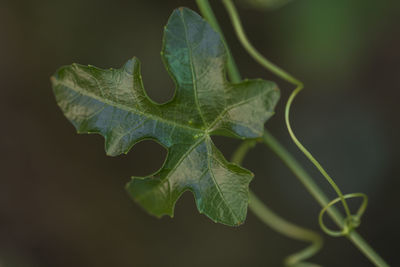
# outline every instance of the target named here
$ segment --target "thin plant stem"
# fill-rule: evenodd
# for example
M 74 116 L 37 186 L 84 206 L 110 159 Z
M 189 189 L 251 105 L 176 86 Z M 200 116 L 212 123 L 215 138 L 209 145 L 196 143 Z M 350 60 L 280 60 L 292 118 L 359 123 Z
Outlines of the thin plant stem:
M 329 203 L 329 199 L 327 197 L 315 182 L 312 178 L 298 162 L 278 141 L 268 130 L 265 130 L 262 138 L 262 142 L 274 152 L 292 172 L 298 179 L 303 185 L 306 189 L 323 208 Z M 342 227 L 344 223 L 344 219 L 338 210 L 334 207 L 329 207 L 327 212 L 336 224 L 340 227 Z
M 319 187 L 315 183 L 312 179 L 296 160 L 292 157 L 276 139 L 266 131 L 263 137 L 265 144 L 271 148 L 292 171 L 298 179 L 323 208 L 329 206 L 326 211 L 339 227 L 344 227 L 345 220 L 336 208 L 329 205 L 329 200 Z M 207 0 L 196 0 L 197 3 L 202 14 L 209 22 L 217 32 L 221 35 L 228 53 L 228 61 L 231 66 L 228 69 L 228 74 L 230 77 L 232 82 L 236 82 L 240 81 L 240 76 L 237 68 L 225 39 L 212 10 Z M 355 230 L 351 230 L 346 236 L 367 258 L 377 266 L 382 267 L 389 266 Z M 267 60 L 264 62 L 264 66 L 280 77 L 298 86 L 300 92 L 303 86 L 302 83 L 280 68 L 271 62 Z M 254 49 L 254 58 L 265 58 Z M 228 0 L 223 0 L 224 3 L 233 4 Z M 240 20 L 238 21 L 241 27 Z
M 284 262 L 286 266 L 294 266 L 298 267 L 303 266 L 313 267 L 320 266 L 309 262 L 305 262 L 305 260 L 315 255 L 322 247 L 323 243 L 322 239 L 320 235 L 314 232 L 291 223 L 280 217 L 267 206 L 262 202 L 257 197 L 254 193 L 250 191 L 249 194 L 249 206 L 253 212 L 259 219 L 270 227 L 277 232 L 287 237 L 301 241 L 308 242 L 312 243 L 308 247 L 296 253 L 292 254 L 285 258 Z
M 256 216 L 265 224 L 277 232 L 290 238 L 306 242 L 311 242 L 311 245 L 301 251 L 289 256 L 285 259 L 285 266 L 307 266 L 319 266 L 304 261 L 317 253 L 322 248 L 323 240 L 319 234 L 307 229 L 298 226 L 285 220 L 274 212 L 271 209 L 258 199 L 256 195 L 251 190 L 249 193 L 249 207 Z M 240 166 L 248 151 L 256 144 L 256 140 L 246 140 L 237 148 L 232 157 L 232 161 Z
M 239 17 L 235 7 L 232 2 L 233 1 L 227 0 L 222 0 L 222 1 L 226 8 L 231 19 L 232 24 L 238 38 L 241 43 L 245 49 L 258 63 L 266 68 L 276 75 L 289 82 L 293 84 L 298 85 L 302 83 L 290 74 L 273 63 L 267 59 L 260 53 L 255 49 L 249 41 L 244 31 Z
M 295 97 L 304 87 L 301 81 L 300 81 L 276 65 L 271 62 L 255 49 L 253 45 L 249 41 L 244 31 L 237 11 L 231 0 L 223 0 L 223 3 L 225 6 L 231 19 L 232 24 L 239 40 L 245 49 L 253 58 L 256 61 L 261 65 L 279 77 L 293 84 L 297 87 L 294 91 L 290 96 L 287 102 L 285 110 L 285 119 L 288 130 L 291 137 L 295 143 L 299 148 L 306 156 L 318 169 L 325 178 L 333 188 L 342 201 L 347 217 L 351 217 L 351 213 L 346 201 L 341 191 L 334 181 L 323 168 L 321 165 L 303 145 L 299 141 L 295 135 L 291 127 L 289 119 L 289 115 L 290 107 Z
M 327 197 L 304 169 L 286 149 L 266 130 L 262 140 L 284 163 L 292 172 L 305 187 L 309 193 L 313 196 L 322 207 L 327 207 L 330 201 Z M 382 267 L 387 267 L 389 266 L 359 234 L 354 229 L 346 236 L 367 258 L 377 266 Z M 344 227 L 345 220 L 338 210 L 334 207 L 328 207 L 327 212 L 336 224 L 340 227 Z
M 313 156 L 301 143 L 297 138 L 292 130 L 289 118 L 290 108 L 295 97 L 304 87 L 301 82 L 271 62 L 258 52 L 251 44 L 247 38 L 244 31 L 237 11 L 231 0 L 222 0 L 225 6 L 231 19 L 233 25 L 238 38 L 248 53 L 258 62 L 264 67 L 287 81 L 296 85 L 296 89 L 291 94 L 286 104 L 285 111 L 285 120 L 289 134 L 296 145 L 311 162 L 320 172 L 328 182 L 337 194 L 339 199 L 342 203 L 346 214 L 346 221 L 341 231 L 335 231 L 331 230 L 326 227 L 322 219 L 326 208 L 339 202 L 335 200 L 329 203 L 328 207 L 324 207 L 319 216 L 319 222 L 321 227 L 324 232 L 332 236 L 344 236 L 349 234 L 354 228 L 358 227 L 360 223 L 360 219 L 364 212 L 368 202 L 368 199 L 366 195 L 361 193 L 343 195 L 341 191 L 332 178 L 328 174 L 322 166 Z M 362 207 L 356 215 L 352 215 L 346 201 L 347 198 L 360 197 L 362 196 L 363 200 Z

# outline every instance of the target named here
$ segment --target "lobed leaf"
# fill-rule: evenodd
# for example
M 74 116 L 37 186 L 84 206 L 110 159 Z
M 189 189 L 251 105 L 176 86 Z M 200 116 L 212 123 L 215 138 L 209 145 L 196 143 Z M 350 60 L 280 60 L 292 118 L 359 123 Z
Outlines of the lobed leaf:
M 243 139 L 261 137 L 264 124 L 273 114 L 275 106 L 279 98 L 279 90 L 273 82 L 261 80 L 247 80 L 235 84 L 227 82 L 225 74 L 226 51 L 218 34 L 197 13 L 186 8 L 180 8 L 173 12 L 165 28 L 163 41 L 162 56 L 165 66 L 176 85 L 176 91 L 172 100 L 164 104 L 157 104 L 148 97 L 144 89 L 140 72 L 140 61 L 135 58 L 128 61 L 122 68 L 105 70 L 90 66 L 74 64 L 60 68 L 52 78 L 53 89 L 58 104 L 66 116 L 76 128 L 79 133 L 98 133 L 105 137 L 105 148 L 108 155 L 115 156 L 129 151 L 134 144 L 144 139 L 153 139 L 168 149 L 168 155 L 163 166 L 154 174 L 147 177 L 133 177 L 126 187 L 130 195 L 150 213 L 157 216 L 169 215 L 173 216 L 175 203 L 183 192 L 189 190 L 194 194 L 198 210 L 216 222 L 232 225 L 239 225 L 245 220 L 248 202 L 248 186 L 253 176 L 251 172 L 227 161 L 211 140 L 211 135 L 223 135 Z

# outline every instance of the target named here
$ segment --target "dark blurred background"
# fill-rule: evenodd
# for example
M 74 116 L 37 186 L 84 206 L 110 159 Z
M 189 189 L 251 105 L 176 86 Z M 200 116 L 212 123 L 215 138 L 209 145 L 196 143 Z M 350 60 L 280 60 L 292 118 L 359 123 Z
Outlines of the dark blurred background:
M 161 103 L 173 95 L 173 85 L 160 60 L 160 52 L 163 28 L 174 7 L 185 6 L 197 10 L 194 1 L 184 0 L 165 1 L 51 0 L 26 1 L 0 0 L 0 267 L 95 266 L 280 266 L 284 257 L 307 245 L 284 237 L 266 227 L 250 212 L 245 225 L 235 228 L 216 224 L 197 212 L 192 195 L 186 192 L 176 206 L 175 217 L 158 219 L 150 216 L 131 200 L 123 188 L 132 175 L 146 175 L 160 168 L 167 152 L 154 142 L 147 141 L 137 144 L 128 155 L 114 158 L 105 156 L 102 136 L 77 135 L 72 125 L 64 118 L 53 97 L 49 78 L 59 66 L 76 62 L 105 68 L 121 66 L 126 60 L 135 55 L 141 60 L 144 83 L 151 97 Z M 400 2 L 391 0 L 374 1 L 356 0 L 296 0 L 279 9 L 270 11 L 249 9 L 242 5 L 239 10 L 249 37 L 258 49 L 270 59 L 304 81 L 306 88 L 296 100 L 292 110 L 293 125 L 299 137 L 327 169 L 345 193 L 362 191 L 369 195 L 371 203 L 358 230 L 392 266 L 399 266 L 398 249 L 400 216 L 398 212 L 400 167 L 398 163 L 400 143 L 399 109 L 400 87 Z M 246 158 L 244 165 L 256 174 L 250 187 L 274 210 L 289 220 L 318 231 L 317 216 L 320 208 L 296 179 L 267 147 L 258 146 Z M 277 115 L 265 125 L 305 166 L 330 197 L 335 198 L 333 191 L 291 142 L 282 119 L 284 104 L 293 87 L 268 73 L 254 62 L 239 45 L 230 26 L 226 12 L 219 1 L 211 1 L 244 77 L 274 79 L 282 88 L 282 99 L 277 108 Z M 326 237 L 324 249 L 311 261 L 327 266 L 373 266 L 347 239 Z M 228 158 L 240 142 L 225 138 L 214 138 L 218 146 Z

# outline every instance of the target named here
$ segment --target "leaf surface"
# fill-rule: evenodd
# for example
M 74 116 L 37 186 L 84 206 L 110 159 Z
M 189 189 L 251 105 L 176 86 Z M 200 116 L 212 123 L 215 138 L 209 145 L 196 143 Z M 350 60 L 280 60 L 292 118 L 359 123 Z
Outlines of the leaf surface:
M 168 155 L 162 167 L 155 173 L 147 177 L 133 177 L 126 187 L 130 195 L 150 213 L 157 216 L 168 215 L 173 216 L 175 203 L 184 191 L 190 190 L 194 194 L 198 210 L 216 222 L 232 225 L 242 224 L 246 216 L 248 201 L 248 186 L 253 176 L 251 172 L 227 161 L 211 140 L 211 135 L 221 135 L 244 139 L 261 137 L 265 121 L 272 116 L 275 105 L 279 98 L 279 90 L 274 83 L 262 80 L 248 80 L 234 84 L 228 82 L 225 75 L 226 51 L 218 34 L 196 13 L 185 7 L 173 11 L 165 28 L 161 55 L 165 65 L 176 86 L 176 91 L 172 100 L 163 104 L 157 104 L 148 97 L 144 89 L 140 72 L 140 61 L 135 58 L 128 61 L 122 68 L 105 70 L 90 66 L 74 64 L 60 68 L 52 78 L 53 89 L 58 103 L 65 115 L 77 129 L 78 133 L 99 133 L 105 137 L 105 149 L 107 154 L 113 156 L 128 152 L 134 144 L 144 139 L 153 139 L 168 149 Z

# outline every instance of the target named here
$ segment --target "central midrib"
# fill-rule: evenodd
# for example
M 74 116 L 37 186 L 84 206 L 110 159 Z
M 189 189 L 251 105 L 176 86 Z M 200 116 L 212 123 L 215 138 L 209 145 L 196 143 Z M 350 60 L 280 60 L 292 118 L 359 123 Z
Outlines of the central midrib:
M 181 12 L 181 16 L 182 22 L 184 29 L 185 34 L 185 38 L 188 49 L 189 58 L 192 80 L 193 87 L 194 91 L 194 98 L 196 107 L 203 122 L 204 127 L 205 126 L 208 126 L 200 108 L 199 102 L 198 101 L 197 82 L 194 65 L 193 62 L 192 52 L 191 48 L 189 44 L 188 37 L 187 28 L 186 26 L 183 12 Z

